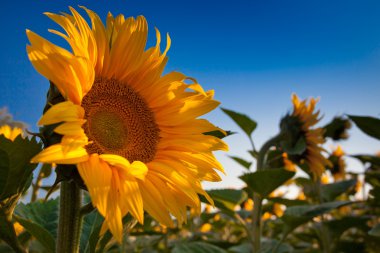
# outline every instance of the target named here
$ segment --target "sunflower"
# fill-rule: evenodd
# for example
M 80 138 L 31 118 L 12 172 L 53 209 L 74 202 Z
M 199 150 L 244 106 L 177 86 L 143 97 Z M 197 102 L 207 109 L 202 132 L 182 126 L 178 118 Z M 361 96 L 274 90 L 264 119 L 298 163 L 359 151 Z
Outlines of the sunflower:
M 311 97 L 309 104 L 307 100 L 300 101 L 296 94 L 292 94 L 293 112 L 282 120 L 282 124 L 286 129 L 290 129 L 291 142 L 296 143 L 294 146 L 296 146 L 300 143 L 304 143 L 304 148 L 301 153 L 293 154 L 288 154 L 288 159 L 296 163 L 302 164 L 306 164 L 309 170 L 316 176 L 320 177 L 325 170 L 325 166 L 331 166 L 330 161 L 325 158 L 322 154 L 324 150 L 321 146 L 325 141 L 323 133 L 324 133 L 324 128 L 313 128 L 319 121 L 319 111 L 315 112 L 315 106 L 318 100 Z
M 23 133 L 23 131 L 22 129 L 17 127 L 13 127 L 13 128 L 8 125 L 2 125 L 4 126 L 0 126 L 0 135 L 4 135 L 4 137 L 12 141 L 14 141 L 15 138 Z
M 283 154 L 282 152 L 282 159 L 284 160 L 282 160 L 284 168 L 290 171 L 296 172 L 296 166 L 290 159 L 289 161 L 288 155 L 285 151 Z
M 343 157 L 345 154 L 341 146 L 339 144 L 337 147 L 332 153 L 329 158 L 330 162 L 332 163 L 332 167 L 330 169 L 331 173 L 336 181 L 340 179 L 344 179 L 345 177 L 345 171 L 346 165 L 345 161 Z
M 129 213 L 142 223 L 144 210 L 161 223 L 172 228 L 173 224 L 171 215 L 175 216 L 179 225 L 186 221 L 187 207 L 194 208 L 199 215 L 201 208 L 199 194 L 204 195 L 212 205 L 212 200 L 203 189 L 201 185 L 202 181 L 220 181 L 221 179 L 216 170 L 223 172 L 223 168 L 214 156 L 213 151 L 229 149 L 221 139 L 203 133 L 217 130 L 222 131 L 206 120 L 198 118 L 216 108 L 220 102 L 213 100 L 214 90 L 206 91 L 194 80 L 176 71 L 163 75 L 171 40 L 168 35 L 166 48 L 162 53 L 160 47 L 161 39 L 160 32 L 156 29 L 157 44 L 146 50 L 148 27 L 146 19 L 142 16 L 126 18 L 122 15 L 115 16 L 108 14 L 105 26 L 96 13 L 83 7 L 91 21 L 91 27 L 77 11 L 70 7 L 71 14 L 45 14 L 62 27 L 65 33 L 54 30 L 48 30 L 64 38 L 71 47 L 71 52 L 56 45 L 28 30 L 27 35 L 30 43 L 27 47 L 29 59 L 38 72 L 51 81 L 57 88 L 65 100 L 52 106 L 40 119 L 39 125 L 60 124 L 53 130 L 62 136 L 60 143 L 49 146 L 33 158 L 32 162 L 64 164 L 75 164 L 89 192 L 93 204 L 105 218 L 103 229 L 109 229 L 118 241 L 122 239 L 122 217 Z

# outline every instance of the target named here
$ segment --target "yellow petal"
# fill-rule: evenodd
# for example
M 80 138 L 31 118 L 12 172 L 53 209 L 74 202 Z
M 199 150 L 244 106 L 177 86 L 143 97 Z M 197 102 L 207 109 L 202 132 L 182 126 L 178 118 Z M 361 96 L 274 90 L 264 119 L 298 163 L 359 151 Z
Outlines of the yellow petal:
M 140 188 L 142 196 L 144 203 L 144 209 L 148 212 L 156 219 L 161 223 L 169 227 L 173 227 L 173 222 L 168 212 L 163 200 L 164 198 L 165 197 L 161 195 L 161 193 L 160 189 L 156 188 L 154 184 L 149 178 L 149 173 L 148 176 L 144 182 L 139 183 Z
M 80 120 L 76 121 L 66 122 L 61 124 L 53 130 L 55 132 L 62 135 L 82 135 L 84 134 L 84 130 L 82 127 L 83 123 L 84 125 L 85 120 Z
M 126 208 L 127 211 L 131 212 L 132 215 L 143 225 L 144 219 L 143 201 L 142 199 L 138 183 L 137 182 L 134 177 L 125 174 L 119 178 L 121 179 L 120 186 L 120 205 L 122 209 Z
M 104 162 L 100 160 L 97 154 L 92 154 L 87 161 L 78 164 L 78 171 L 86 186 L 88 190 L 93 204 L 103 216 L 106 216 L 108 195 L 111 185 L 111 178 L 112 174 L 111 170 L 108 165 Z
M 65 101 L 52 106 L 42 117 L 38 123 L 40 125 L 48 125 L 63 122 L 77 122 L 83 119 L 84 117 L 84 110 L 81 106 L 77 105 L 70 101 Z
M 88 143 L 88 139 L 87 137 L 84 133 L 80 135 L 67 135 L 62 137 L 61 146 L 62 144 L 63 149 L 63 153 L 66 154 L 68 152 L 75 150 L 79 148 L 84 148 Z
M 45 149 L 31 159 L 32 164 L 33 163 L 39 163 L 37 162 L 45 163 L 68 164 L 75 164 L 86 161 L 88 159 L 88 155 L 86 149 L 81 147 L 73 150 L 68 151 L 70 152 L 65 152 L 63 151 L 64 147 L 60 144 L 55 144 Z
M 100 158 L 101 159 L 106 162 L 113 166 L 116 166 L 125 169 L 127 172 L 129 169 L 130 165 L 129 161 L 125 158 L 121 156 L 117 155 L 109 154 L 103 154 L 99 155 Z
M 107 209 L 105 219 L 111 232 L 115 238 L 120 244 L 122 240 L 123 229 L 122 220 L 122 214 L 119 201 L 120 201 L 120 180 L 117 172 L 115 169 L 111 169 L 112 171 L 111 186 L 108 194 Z
M 148 167 L 142 162 L 138 161 L 134 161 L 131 165 L 129 170 L 128 171 L 129 174 L 139 179 L 144 180 L 145 180 L 145 177 L 148 171 Z
M 148 170 L 147 166 L 143 163 L 139 161 L 134 161 L 131 165 L 129 162 L 126 158 L 123 157 L 118 155 L 108 154 L 101 154 L 99 157 L 104 161 L 108 162 L 110 165 L 121 168 L 127 173 L 132 176 L 142 180 L 144 180 Z

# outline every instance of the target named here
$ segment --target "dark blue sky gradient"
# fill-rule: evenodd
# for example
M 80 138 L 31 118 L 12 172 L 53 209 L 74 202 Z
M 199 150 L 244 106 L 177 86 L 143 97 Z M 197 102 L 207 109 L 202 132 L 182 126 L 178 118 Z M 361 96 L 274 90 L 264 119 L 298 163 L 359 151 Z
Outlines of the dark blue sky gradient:
M 144 15 L 148 20 L 150 32 L 149 45 L 155 44 L 154 27 L 159 28 L 162 34 L 169 33 L 172 39 L 167 71 L 176 70 L 196 78 L 206 89 L 216 89 L 216 98 L 222 102 L 222 106 L 248 114 L 260 123 L 254 137 L 259 144 L 276 133 L 279 120 L 291 107 L 290 96 L 293 91 L 303 98 L 312 96 L 321 98 L 319 106 L 326 122 L 336 115 L 346 113 L 379 116 L 380 106 L 380 1 L 216 1 L 162 1 L 140 0 L 128 1 L 116 0 L 60 1 L 34 0 L 30 1 L 3 1 L 2 6 L 1 24 L 0 91 L 0 107 L 7 106 L 16 119 L 27 122 L 34 131 L 44 104 L 48 81 L 37 73 L 29 62 L 25 50 L 27 42 L 25 28 L 30 29 L 60 45 L 67 46 L 60 38 L 47 32 L 49 28 L 59 29 L 57 25 L 41 13 L 46 11 L 55 12 L 68 11 L 67 6 L 83 5 L 95 11 L 104 21 L 108 10 L 115 14 L 122 13 L 127 16 Z M 344 144 L 349 152 L 374 151 L 380 146 L 354 129 L 352 140 Z M 227 138 L 233 154 L 240 154 L 250 147 L 242 135 Z M 234 124 L 218 110 L 209 116 L 212 121 L 227 129 L 238 130 Z

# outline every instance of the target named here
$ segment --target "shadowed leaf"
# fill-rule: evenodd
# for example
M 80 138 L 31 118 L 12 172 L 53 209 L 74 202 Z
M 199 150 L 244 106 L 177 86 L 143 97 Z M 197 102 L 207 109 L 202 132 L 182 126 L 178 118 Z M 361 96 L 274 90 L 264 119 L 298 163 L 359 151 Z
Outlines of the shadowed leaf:
M 223 112 L 227 114 L 246 134 L 250 137 L 252 133 L 256 128 L 257 127 L 257 123 L 246 115 L 239 113 L 223 108 L 221 108 Z
M 238 163 L 247 169 L 249 169 L 252 163 L 245 160 L 241 158 L 234 156 L 228 156 L 236 162 Z
M 189 242 L 185 243 L 181 243 L 176 245 L 172 251 L 172 253 L 226 253 L 228 252 L 223 249 L 208 243 L 202 242 Z
M 353 179 L 349 179 L 351 180 L 342 181 L 334 183 L 321 185 L 321 195 L 323 200 L 327 202 L 332 201 L 340 195 L 344 193 L 349 189 L 355 186 L 357 182 L 357 180 Z
M 377 237 L 380 237 L 380 224 L 378 224 L 368 232 L 369 235 Z
M 290 232 L 299 226 L 311 220 L 315 217 L 323 214 L 337 208 L 353 203 L 349 201 L 337 201 L 335 202 L 331 202 L 325 203 L 318 205 L 311 205 L 297 206 L 289 207 L 285 210 L 284 215 L 280 218 L 285 224 L 285 234 Z
M 356 125 L 361 130 L 368 135 L 377 139 L 380 140 L 380 119 L 372 117 L 366 116 L 360 116 L 348 115 L 348 116 Z
M 215 206 L 228 213 L 229 214 L 233 214 L 234 210 L 236 206 L 241 204 L 243 201 L 247 199 L 247 194 L 246 192 L 242 190 L 228 189 L 218 189 L 214 190 L 208 190 L 207 192 L 214 201 L 215 205 Z M 209 202 L 201 195 L 200 198 L 202 202 L 207 203 Z
M 280 168 L 276 169 L 270 169 L 258 171 L 252 173 L 248 173 L 238 177 L 243 180 L 247 185 L 250 188 L 255 192 L 259 193 L 263 197 L 267 196 L 276 189 L 295 175 L 295 172 L 290 171 Z

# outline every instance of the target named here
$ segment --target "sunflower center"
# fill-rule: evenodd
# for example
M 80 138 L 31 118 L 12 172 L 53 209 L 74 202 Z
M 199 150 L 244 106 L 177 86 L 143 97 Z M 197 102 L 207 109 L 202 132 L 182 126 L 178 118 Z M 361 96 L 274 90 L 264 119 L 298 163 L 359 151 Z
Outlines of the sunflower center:
M 83 126 L 85 132 L 91 143 L 85 147 L 89 153 L 108 154 L 116 154 L 124 157 L 131 162 L 136 161 L 148 162 L 153 160 L 156 152 L 156 147 L 159 140 L 159 129 L 155 121 L 153 113 L 143 98 L 133 88 L 126 84 L 113 79 L 96 78 L 96 79 L 91 89 L 82 100 L 82 106 L 85 110 L 85 117 L 87 121 Z

